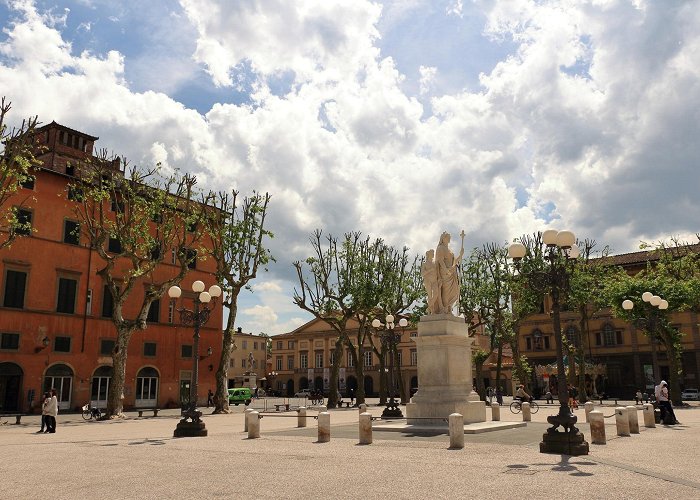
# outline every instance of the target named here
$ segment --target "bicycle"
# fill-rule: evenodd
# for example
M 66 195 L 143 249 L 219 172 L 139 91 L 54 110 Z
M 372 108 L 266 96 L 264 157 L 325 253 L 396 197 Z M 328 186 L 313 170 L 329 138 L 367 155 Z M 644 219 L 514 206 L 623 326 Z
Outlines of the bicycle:
M 514 400 L 510 406 L 510 411 L 515 414 L 522 412 L 522 401 L 518 400 Z M 539 409 L 539 405 L 533 400 L 529 401 L 531 413 L 536 413 Z
M 94 418 L 95 420 L 99 420 L 102 416 L 101 410 L 99 408 L 92 406 L 90 402 L 82 407 L 82 416 L 84 420 L 90 420 Z

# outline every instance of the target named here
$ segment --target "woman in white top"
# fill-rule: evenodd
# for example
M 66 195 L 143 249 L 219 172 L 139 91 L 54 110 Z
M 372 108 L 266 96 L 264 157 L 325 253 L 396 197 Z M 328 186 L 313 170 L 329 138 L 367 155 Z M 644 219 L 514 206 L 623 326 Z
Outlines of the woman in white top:
M 47 429 L 44 433 L 55 433 L 56 429 L 56 417 L 58 413 L 58 405 L 56 393 L 56 389 L 51 389 L 51 397 L 45 402 L 44 406 L 44 410 L 46 413 L 46 417 L 47 421 L 46 423 Z
M 670 421 L 674 424 L 679 424 L 676 418 L 673 408 L 669 399 L 669 395 L 668 388 L 666 381 L 662 381 L 659 385 L 660 389 L 659 390 L 658 404 L 662 409 L 662 413 L 665 411 L 666 414 L 670 415 Z M 662 421 L 665 421 L 666 419 L 662 417 Z

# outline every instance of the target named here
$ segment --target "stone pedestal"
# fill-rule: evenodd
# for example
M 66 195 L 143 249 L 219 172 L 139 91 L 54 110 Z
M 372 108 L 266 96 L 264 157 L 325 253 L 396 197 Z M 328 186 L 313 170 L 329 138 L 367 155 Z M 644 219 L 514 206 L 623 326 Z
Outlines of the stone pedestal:
M 627 408 L 623 407 L 615 407 L 615 413 L 617 432 L 617 436 L 630 436 L 630 430 L 628 412 Z
M 359 419 L 359 444 L 364 445 L 368 444 L 372 444 L 372 422 L 370 413 L 365 412 L 360 414 Z
M 627 406 L 629 423 L 629 427 L 630 433 L 639 434 L 640 432 L 639 427 L 637 410 L 636 406 Z
M 540 452 L 544 453 L 565 454 L 573 456 L 587 455 L 589 452 L 589 445 L 585 440 L 584 435 L 580 432 L 546 432 L 543 436 L 543 440 L 540 444 Z
M 594 403 L 590 401 L 589 401 L 584 404 L 584 406 L 586 422 L 590 422 L 589 417 L 590 412 L 594 410 Z
M 298 410 L 298 416 L 297 427 L 302 428 L 307 426 L 307 411 L 306 407 L 300 407 Z
M 492 421 L 500 421 L 500 405 L 497 403 L 493 403 L 491 404 L 492 414 Z
M 591 437 L 591 444 L 606 444 L 606 433 L 605 429 L 604 416 L 601 411 L 594 410 L 590 412 L 589 411 L 588 416 L 590 425 Z
M 415 338 L 418 359 L 417 372 L 419 383 L 419 389 L 406 406 L 407 424 L 433 424 L 444 425 L 450 414 L 457 413 L 463 415 L 465 424 L 486 421 L 485 402 L 479 400 L 478 394 L 472 392 L 472 381 L 471 346 L 474 339 L 468 337 L 468 327 L 463 318 L 447 315 L 432 315 L 422 317 L 418 325 L 418 334 Z
M 331 430 L 330 425 L 330 413 L 326 412 L 322 412 L 318 414 L 318 442 L 321 443 L 329 442 Z
M 531 408 L 529 403 L 528 402 L 524 402 L 521 406 L 522 412 L 522 417 L 524 422 L 528 422 L 531 421 Z
M 462 415 L 456 413 L 449 415 L 448 423 L 450 440 L 450 449 L 460 449 L 464 448 L 464 420 Z
M 648 428 L 655 428 L 654 408 L 652 404 L 648 403 L 643 405 L 643 409 L 644 425 Z

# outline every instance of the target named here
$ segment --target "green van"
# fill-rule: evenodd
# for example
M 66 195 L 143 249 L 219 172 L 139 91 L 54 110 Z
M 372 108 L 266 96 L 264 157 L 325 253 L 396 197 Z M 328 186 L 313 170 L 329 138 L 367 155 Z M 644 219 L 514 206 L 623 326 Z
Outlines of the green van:
M 251 403 L 252 396 L 250 388 L 244 387 L 234 388 L 228 389 L 229 404 L 232 404 L 236 406 L 241 403 L 248 405 Z

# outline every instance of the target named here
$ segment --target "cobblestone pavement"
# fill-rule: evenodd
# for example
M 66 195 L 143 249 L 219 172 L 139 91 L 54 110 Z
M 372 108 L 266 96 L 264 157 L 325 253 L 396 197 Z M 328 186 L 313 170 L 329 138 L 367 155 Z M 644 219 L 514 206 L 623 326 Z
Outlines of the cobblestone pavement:
M 615 418 L 606 418 L 607 445 L 591 445 L 591 454 L 579 457 L 540 454 L 537 446 L 546 427 L 546 416 L 555 413 L 555 407 L 542 407 L 528 427 L 466 436 L 464 450 L 449 450 L 447 434 L 415 435 L 393 432 L 375 432 L 373 445 L 358 446 L 358 409 L 331 410 L 331 443 L 316 443 L 316 421 L 310 417 L 306 429 L 296 429 L 296 412 L 263 415 L 260 439 L 248 439 L 243 430 L 242 406 L 227 415 L 205 415 L 209 437 L 176 439 L 171 436 L 180 415 L 174 410 L 161 411 L 159 417 L 141 418 L 130 412 L 125 419 L 102 422 L 86 422 L 76 414 L 59 415 L 57 434 L 38 434 L 39 416 L 23 417 L 21 425 L 13 425 L 14 419 L 1 426 L 0 499 L 19 499 L 49 496 L 54 500 L 84 498 L 256 498 L 535 498 L 700 498 L 697 451 L 700 444 L 700 408 L 697 404 L 676 410 L 681 426 L 641 429 L 641 434 L 623 438 L 615 437 Z M 501 411 L 502 420 L 521 420 L 504 406 Z M 612 415 L 614 405 L 610 402 L 602 408 L 605 415 Z M 590 442 L 590 434 L 586 423 L 579 426 Z M 373 415 L 381 414 L 381 407 L 369 406 Z M 585 420 L 582 408 L 576 412 L 580 421 Z

